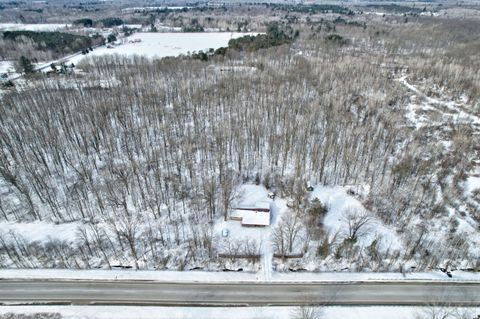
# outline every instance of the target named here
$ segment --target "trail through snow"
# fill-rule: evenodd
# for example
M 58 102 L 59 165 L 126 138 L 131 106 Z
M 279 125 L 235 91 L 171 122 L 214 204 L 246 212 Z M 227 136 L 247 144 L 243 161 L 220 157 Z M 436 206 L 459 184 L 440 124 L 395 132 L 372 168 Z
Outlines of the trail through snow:
M 449 114 L 454 123 L 470 123 L 474 125 L 478 128 L 480 125 L 480 117 L 470 112 L 467 112 L 461 104 L 454 101 L 444 101 L 430 97 L 421 91 L 416 87 L 407 81 L 407 75 L 403 76 L 396 80 L 418 96 L 425 99 L 424 103 L 416 103 L 416 105 L 410 105 L 410 110 L 411 108 L 409 119 L 413 122 L 417 122 L 415 123 L 417 128 L 419 127 L 418 123 L 422 120 L 422 116 L 416 114 L 418 110 L 423 111 L 435 110 L 440 111 L 437 106 L 442 106 L 452 112 L 452 114 Z M 444 114 L 444 119 L 448 115 Z
M 262 264 L 264 279 L 266 281 L 270 281 L 272 277 L 272 261 L 273 257 L 272 244 L 270 236 L 270 232 L 264 232 L 262 240 Z

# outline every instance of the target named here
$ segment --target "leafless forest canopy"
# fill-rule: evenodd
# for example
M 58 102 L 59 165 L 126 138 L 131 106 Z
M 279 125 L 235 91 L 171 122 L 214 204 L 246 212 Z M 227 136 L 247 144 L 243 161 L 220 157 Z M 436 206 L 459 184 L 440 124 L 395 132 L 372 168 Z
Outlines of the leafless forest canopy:
M 1 97 L 0 120 L 0 219 L 4 222 L 46 221 L 59 224 L 78 223 L 77 238 L 71 241 L 30 242 L 16 233 L 0 233 L 0 267 L 45 267 L 78 268 L 108 267 L 131 259 L 138 268 L 183 268 L 197 266 L 218 270 L 225 262 L 217 257 L 212 221 L 228 215 L 237 187 L 243 183 L 261 183 L 282 197 L 295 199 L 295 231 L 305 231 L 313 249 L 308 256 L 318 261 L 330 259 L 356 265 L 357 270 L 397 270 L 408 261 L 413 261 L 418 269 L 438 268 L 444 260 L 480 268 L 470 240 L 458 231 L 458 219 L 466 219 L 478 227 L 480 220 L 480 194 L 467 198 L 462 186 L 467 174 L 479 164 L 479 123 L 447 120 L 442 114 L 451 111 L 444 105 L 420 115 L 431 124 L 416 127 L 407 121 L 406 116 L 412 93 L 399 79 L 405 78 L 428 98 L 461 102 L 465 113 L 480 117 L 480 20 L 436 17 L 395 17 L 366 21 L 366 25 L 336 25 L 333 31 L 318 17 L 299 16 L 293 26 L 301 35 L 291 44 L 253 52 L 228 51 L 226 56 L 213 56 L 206 62 L 183 57 L 152 61 L 141 57 L 97 57 L 81 65 L 84 74 L 50 78 L 35 77 Z M 363 185 L 369 192 L 356 195 L 368 209 L 402 237 L 405 251 L 378 250 L 376 246 L 361 247 L 355 243 L 355 234 L 342 238 L 328 234 L 310 213 L 315 204 L 306 200 L 306 183 L 329 185 Z M 428 238 L 428 231 L 440 223 L 449 233 L 443 238 Z M 242 242 L 245 253 L 255 254 L 257 248 Z M 333 32 L 348 41 L 337 42 L 327 39 Z M 233 66 L 249 66 L 225 71 L 220 70 Z

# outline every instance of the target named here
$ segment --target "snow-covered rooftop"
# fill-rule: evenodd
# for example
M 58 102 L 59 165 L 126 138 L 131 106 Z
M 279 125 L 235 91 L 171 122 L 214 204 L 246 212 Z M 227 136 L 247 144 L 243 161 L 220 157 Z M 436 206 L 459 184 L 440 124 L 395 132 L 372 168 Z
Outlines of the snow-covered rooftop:
M 241 220 L 243 226 L 268 226 L 270 223 L 270 214 L 271 213 L 267 212 L 248 210 L 237 209 L 232 211 L 230 215 L 232 219 L 237 219 Z
M 235 209 L 242 210 L 256 210 L 254 209 L 262 210 L 266 210 L 270 211 L 270 202 L 266 201 L 259 201 L 252 205 L 240 205 Z
M 242 225 L 251 226 L 268 226 L 270 223 L 270 214 L 271 213 L 267 212 L 247 211 L 243 211 L 245 212 L 243 215 L 242 221 Z
M 258 208 L 265 209 L 269 209 L 270 211 L 270 202 L 265 201 L 261 201 L 259 202 L 258 202 L 254 205 Z

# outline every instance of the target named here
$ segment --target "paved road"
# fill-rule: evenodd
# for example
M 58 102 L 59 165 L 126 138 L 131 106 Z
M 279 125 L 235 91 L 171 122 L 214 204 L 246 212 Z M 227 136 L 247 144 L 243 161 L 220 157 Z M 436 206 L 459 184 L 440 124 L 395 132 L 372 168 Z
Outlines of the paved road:
M 34 71 L 37 72 L 41 71 L 45 69 L 50 68 L 52 63 L 56 64 L 58 66 L 63 62 L 67 63 L 68 65 L 68 61 L 72 58 L 78 56 L 82 54 L 82 50 L 58 59 L 57 60 L 53 60 L 34 67 Z M 22 73 L 12 77 L 9 77 L 8 80 L 13 81 L 23 77 L 26 74 Z M 104 46 L 104 44 L 100 44 L 92 47 L 94 49 Z M 85 55 L 88 56 L 90 55 Z
M 480 305 L 480 283 L 391 282 L 383 283 L 196 283 L 173 283 L 130 281 L 81 281 L 65 280 L 59 281 L 43 280 L 0 280 L 0 303 L 42 302 L 76 304 L 125 304 L 148 305 L 250 305 L 255 306 L 270 305 L 327 304 L 352 305 L 420 305 L 438 303 L 445 303 L 451 305 L 465 305 L 476 306 Z

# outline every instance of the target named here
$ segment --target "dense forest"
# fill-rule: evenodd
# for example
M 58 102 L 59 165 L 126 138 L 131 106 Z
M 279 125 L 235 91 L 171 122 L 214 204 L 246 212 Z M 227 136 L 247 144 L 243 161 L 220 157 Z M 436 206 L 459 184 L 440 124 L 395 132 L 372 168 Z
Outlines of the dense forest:
M 40 222 L 77 226 L 74 240 L 31 241 L 14 232 L 0 233 L 0 267 L 96 268 L 119 264 L 151 269 L 201 267 L 207 269 L 222 269 L 212 225 L 229 214 L 236 189 L 243 184 L 260 184 L 281 198 L 292 199 L 291 218 L 278 225 L 280 231 L 305 232 L 310 242 L 303 260 L 291 261 L 298 266 L 310 261 L 333 271 L 339 265 L 349 265 L 354 270 L 399 271 L 409 262 L 418 270 L 445 267 L 445 261 L 456 267 L 480 268 L 476 238 L 466 238 L 463 230 L 478 227 L 480 220 L 478 195 L 465 196 L 464 182 L 477 164 L 480 102 L 479 60 L 467 53 L 480 48 L 480 24 L 476 21 L 462 22 L 427 19 L 408 24 L 378 24 L 366 27 L 348 24 L 335 25 L 335 30 L 326 29 L 324 20 L 310 21 L 296 33 L 284 34 L 272 29 L 265 35 L 234 40 L 225 54 L 215 54 L 206 61 L 185 57 L 154 60 L 113 56 L 90 58 L 79 66 L 85 74 L 53 78 L 33 78 L 2 96 L 0 111 L 0 219 L 4 222 Z M 379 249 L 380 237 L 366 247 L 359 244 L 355 228 L 362 220 L 353 221 L 348 235 L 328 233 L 322 226 L 322 216 L 328 213 L 329 206 L 307 199 L 307 185 L 360 185 L 366 192 L 352 192 L 382 224 L 392 228 L 402 241 L 403 250 Z M 244 252 L 255 253 L 257 248 L 239 242 Z M 430 30 L 430 37 L 417 36 Z
M 7 60 L 18 60 L 21 56 L 25 56 L 32 60 L 36 59 L 41 61 L 61 57 L 103 43 L 104 39 L 100 34 L 93 37 L 64 32 L 30 31 L 3 31 L 0 36 L 0 58 Z
M 86 37 L 67 33 L 55 32 L 46 32 L 24 31 L 5 31 L 3 34 L 3 38 L 9 41 L 16 42 L 21 37 L 30 39 L 37 45 L 37 49 L 50 50 L 57 52 L 74 52 L 86 47 L 92 46 L 92 39 Z

